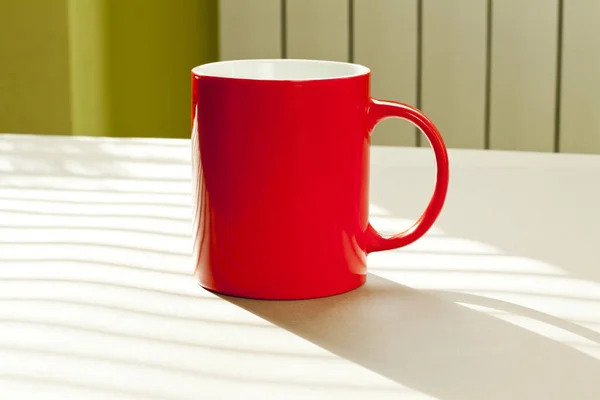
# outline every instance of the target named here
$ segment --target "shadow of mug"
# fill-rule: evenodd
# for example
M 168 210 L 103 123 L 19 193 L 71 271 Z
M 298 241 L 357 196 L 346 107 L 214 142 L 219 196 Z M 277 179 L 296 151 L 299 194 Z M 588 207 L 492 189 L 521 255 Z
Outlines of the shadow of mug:
M 263 301 L 221 296 L 222 298 L 335 354 L 411 388 L 444 400 L 517 399 L 539 400 L 564 399 L 597 399 L 600 392 L 600 361 L 573 348 L 510 323 L 453 302 L 460 301 L 460 293 L 448 298 L 407 287 L 369 273 L 366 284 L 352 292 L 328 298 L 300 301 Z M 589 331 L 587 337 L 592 339 L 595 332 Z

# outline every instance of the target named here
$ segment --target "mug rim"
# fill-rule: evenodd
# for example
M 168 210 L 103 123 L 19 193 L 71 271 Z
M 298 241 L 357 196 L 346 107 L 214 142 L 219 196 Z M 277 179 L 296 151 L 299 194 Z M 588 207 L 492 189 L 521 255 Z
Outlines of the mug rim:
M 197 78 L 203 77 L 230 80 L 269 82 L 301 82 L 322 81 L 348 79 L 369 75 L 371 71 L 369 68 L 361 64 L 337 61 L 310 59 L 269 59 L 265 58 L 263 59 L 243 59 L 225 60 L 207 63 L 196 66 L 191 71 L 193 76 Z M 285 64 L 292 65 L 308 65 L 323 69 L 320 74 L 317 73 L 313 76 L 299 76 L 295 77 L 291 74 L 278 77 L 261 77 L 246 73 L 240 73 L 236 74 L 232 71 L 232 67 L 244 65 L 246 66 L 251 65 L 255 67 L 264 66 L 262 67 L 281 65 Z M 331 68 L 328 73 L 324 72 L 327 68 Z M 333 73 L 334 69 L 340 73 Z

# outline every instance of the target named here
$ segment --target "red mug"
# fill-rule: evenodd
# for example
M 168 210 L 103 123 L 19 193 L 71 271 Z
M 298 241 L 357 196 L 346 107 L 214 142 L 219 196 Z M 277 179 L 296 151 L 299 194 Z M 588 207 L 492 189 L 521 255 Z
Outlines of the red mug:
M 429 230 L 441 211 L 446 197 L 449 177 L 448 155 L 442 138 L 435 125 L 421 112 L 403 103 L 376 100 L 370 97 L 370 70 L 364 66 L 350 63 L 310 60 L 273 59 L 226 61 L 201 65 L 192 70 L 193 227 L 195 274 L 203 288 L 222 294 L 257 299 L 308 299 L 340 294 L 361 286 L 366 280 L 366 261 L 368 253 L 402 247 L 417 240 Z M 382 237 L 369 223 L 369 151 L 371 131 L 378 122 L 389 117 L 402 118 L 416 125 L 427 137 L 435 154 L 437 169 L 434 193 L 424 213 L 410 229 L 389 238 Z

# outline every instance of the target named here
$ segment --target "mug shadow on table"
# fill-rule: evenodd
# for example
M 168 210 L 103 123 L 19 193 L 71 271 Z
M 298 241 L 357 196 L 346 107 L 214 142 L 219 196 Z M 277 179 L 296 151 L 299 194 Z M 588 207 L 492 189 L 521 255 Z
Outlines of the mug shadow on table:
M 221 296 L 228 301 L 329 351 L 406 386 L 443 400 L 523 399 L 597 399 L 600 392 L 600 361 L 564 344 L 458 303 L 500 308 L 556 326 L 600 344 L 600 334 L 575 324 L 526 308 L 503 302 L 460 293 L 419 291 L 372 274 L 368 274 L 367 284 L 358 289 L 342 295 L 314 300 L 278 302 L 254 300 Z

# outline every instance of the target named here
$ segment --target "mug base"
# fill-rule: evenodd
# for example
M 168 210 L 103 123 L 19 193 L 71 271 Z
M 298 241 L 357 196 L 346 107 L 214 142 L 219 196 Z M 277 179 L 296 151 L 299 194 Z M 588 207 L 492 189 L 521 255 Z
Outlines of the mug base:
M 310 300 L 335 296 L 350 292 L 362 286 L 366 281 L 366 275 L 356 275 L 356 279 L 341 287 L 330 290 L 304 294 L 300 293 L 295 293 L 285 294 L 279 293 L 263 294 L 253 293 L 231 290 L 219 290 L 205 284 L 200 279 L 198 281 L 199 286 L 212 293 L 219 296 L 223 296 L 254 300 L 288 301 L 301 300 Z

